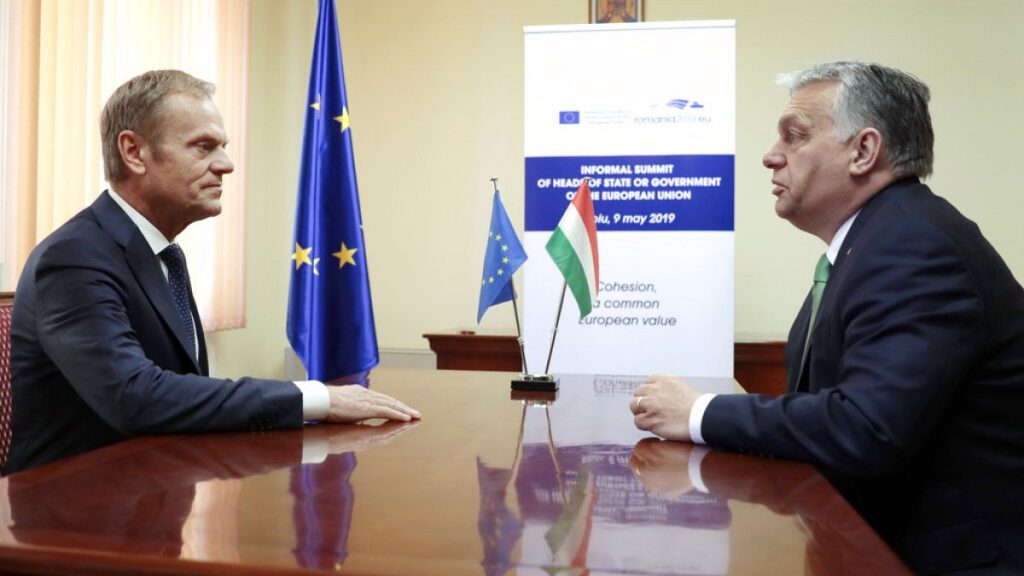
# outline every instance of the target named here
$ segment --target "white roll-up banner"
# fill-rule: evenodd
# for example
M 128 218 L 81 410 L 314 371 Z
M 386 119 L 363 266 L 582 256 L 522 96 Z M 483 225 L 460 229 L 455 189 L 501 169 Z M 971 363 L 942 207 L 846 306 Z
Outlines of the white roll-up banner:
M 530 27 L 524 28 L 525 70 L 525 247 L 530 257 L 524 267 L 525 337 L 529 373 L 544 372 L 563 280 L 544 247 L 582 179 L 589 178 L 597 223 L 599 255 L 599 290 L 592 312 L 582 320 L 572 295 L 567 295 L 548 372 L 556 374 L 644 374 L 666 372 L 695 377 L 731 377 L 733 364 L 735 85 L 735 25 L 732 20 Z

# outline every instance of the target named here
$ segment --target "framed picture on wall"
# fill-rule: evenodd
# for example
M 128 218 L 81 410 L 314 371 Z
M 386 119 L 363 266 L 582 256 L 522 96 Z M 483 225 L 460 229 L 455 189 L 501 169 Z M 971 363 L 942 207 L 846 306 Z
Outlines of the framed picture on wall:
M 644 18 L 644 0 L 588 0 L 590 19 L 590 23 L 616 23 L 641 22 Z

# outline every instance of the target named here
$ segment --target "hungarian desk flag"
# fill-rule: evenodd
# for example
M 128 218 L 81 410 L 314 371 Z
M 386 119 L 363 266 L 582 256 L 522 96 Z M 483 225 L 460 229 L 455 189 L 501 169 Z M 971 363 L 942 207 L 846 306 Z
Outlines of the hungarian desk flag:
M 499 193 L 496 189 L 493 198 L 492 213 L 485 254 L 478 310 L 478 324 L 490 306 L 512 300 L 513 294 L 512 278 L 515 271 L 526 261 L 527 257 L 501 201 Z
M 599 263 L 597 237 L 593 203 L 590 192 L 588 181 L 584 179 L 546 245 L 546 249 L 563 276 L 578 305 L 581 319 L 592 311 L 592 304 L 597 295 L 599 278 Z
M 336 18 L 333 0 L 320 0 L 308 95 L 296 211 L 294 246 L 289 267 L 291 275 L 287 327 L 289 341 L 306 368 L 309 378 L 324 381 L 365 371 L 377 365 L 378 355 L 356 178 L 349 116 Z

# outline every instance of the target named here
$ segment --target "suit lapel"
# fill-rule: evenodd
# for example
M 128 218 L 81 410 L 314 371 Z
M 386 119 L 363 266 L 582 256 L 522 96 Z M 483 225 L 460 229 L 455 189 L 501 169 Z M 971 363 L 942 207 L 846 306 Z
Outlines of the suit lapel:
M 185 328 L 172 297 L 168 283 L 159 264 L 159 257 L 153 254 L 152 249 L 136 226 L 113 200 L 107 195 L 111 192 L 105 192 L 93 203 L 92 208 L 101 226 L 123 247 L 127 264 L 153 307 L 170 329 L 182 350 L 184 356 L 190 358 L 194 371 L 204 375 L 209 372 L 205 367 L 205 343 L 198 320 L 199 316 L 193 304 L 193 316 L 196 320 L 197 333 L 201 344 L 200 355 L 203 359 L 203 368 L 187 352 Z
M 896 195 L 895 189 L 920 184 L 916 178 L 908 178 L 895 183 L 878 193 L 865 204 L 844 239 L 832 268 L 828 282 L 823 293 L 815 323 L 815 327 L 832 313 L 834 294 L 838 293 L 843 282 L 844 262 L 853 255 L 857 249 L 858 238 L 873 216 Z M 810 366 L 813 353 L 813 333 L 810 341 L 806 340 L 807 330 L 814 327 L 808 327 L 811 298 L 809 294 L 791 330 L 789 342 L 794 342 L 793 338 L 798 337 L 795 353 L 793 357 L 787 357 L 787 386 L 789 391 L 816 391 L 819 387 L 810 389 Z M 806 341 L 809 348 L 806 361 L 800 365 L 803 349 L 801 343 Z
M 792 326 L 787 343 L 787 392 L 806 391 L 806 386 L 801 387 L 805 377 L 807 362 L 802 363 L 804 343 L 808 342 L 806 338 L 810 314 L 811 302 L 811 293 L 809 292 Z

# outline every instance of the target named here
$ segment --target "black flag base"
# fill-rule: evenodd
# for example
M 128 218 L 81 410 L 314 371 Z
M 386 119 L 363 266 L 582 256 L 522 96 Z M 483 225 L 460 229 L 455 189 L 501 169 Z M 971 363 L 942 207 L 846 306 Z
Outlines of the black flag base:
M 515 391 L 528 391 L 551 392 L 558 390 L 558 378 L 552 375 L 544 374 L 540 375 L 520 374 L 518 378 L 511 380 L 511 389 Z
M 559 394 L 559 390 L 549 391 L 537 391 L 511 390 L 509 399 L 522 402 L 529 406 L 548 406 L 554 403 L 558 398 Z

